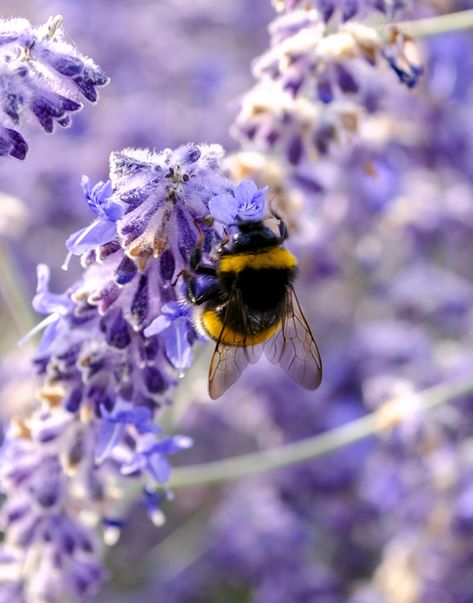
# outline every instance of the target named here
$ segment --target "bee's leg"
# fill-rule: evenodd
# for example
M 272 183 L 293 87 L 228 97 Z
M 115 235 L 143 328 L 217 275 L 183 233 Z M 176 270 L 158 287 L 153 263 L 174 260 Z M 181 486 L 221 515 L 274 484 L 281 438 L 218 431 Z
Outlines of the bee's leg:
M 198 243 L 192 251 L 189 260 L 189 266 L 191 270 L 196 274 L 209 276 L 216 277 L 216 269 L 212 266 L 207 265 L 202 263 L 202 246 Z
M 191 270 L 196 271 L 196 269 L 200 266 L 202 259 L 202 248 L 200 245 L 196 245 L 192 251 L 190 255 L 189 262 L 189 266 Z
M 186 297 L 188 301 L 194 305 L 200 305 L 205 302 L 209 300 L 214 298 L 216 293 L 219 291 L 219 287 L 217 284 L 211 285 L 206 289 L 198 294 L 196 288 L 196 280 L 195 276 L 190 274 L 185 274 L 184 278 L 186 286 Z
M 217 271 L 215 267 L 207 265 L 201 264 L 202 265 L 198 265 L 195 269 L 195 273 L 199 275 L 203 275 L 215 278 L 217 277 Z

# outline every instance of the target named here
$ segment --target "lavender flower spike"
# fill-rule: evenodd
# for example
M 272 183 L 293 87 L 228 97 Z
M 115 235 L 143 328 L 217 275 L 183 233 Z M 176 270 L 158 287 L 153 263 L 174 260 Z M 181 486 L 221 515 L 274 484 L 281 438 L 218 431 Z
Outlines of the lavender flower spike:
M 383 39 L 373 27 L 350 19 L 363 3 L 365 14 L 374 7 L 389 15 L 387 3 L 382 2 L 370 3 L 317 1 L 311 2 L 287 2 L 287 11 L 270 24 L 271 47 L 253 62 L 253 73 L 258 83 L 242 98 L 240 111 L 233 129 L 234 136 L 243 143 L 263 151 L 274 150 L 284 155 L 290 165 L 296 166 L 307 160 L 315 160 L 328 153 L 333 145 L 351 139 L 358 131 L 362 116 L 375 111 L 367 101 L 372 95 L 373 86 L 379 89 L 385 88 L 383 69 L 387 65 L 401 83 L 411 89 L 416 86 L 423 72 L 418 50 L 413 40 L 392 26 L 387 40 Z M 343 9 L 344 19 L 336 25 L 327 23 L 337 8 Z
M 167 484 L 172 470 L 167 457 L 192 446 L 190 437 L 164 434 L 156 422 L 161 408 L 169 403 L 170 392 L 192 362 L 192 347 L 197 338 L 189 304 L 177 276 L 188 264 L 197 241 L 202 240 L 203 254 L 208 254 L 221 239 L 230 216 L 231 220 L 259 220 L 265 211 L 265 188 L 259 190 L 252 181 L 231 182 L 222 167 L 223 151 L 218 145 L 187 145 L 159 153 L 130 149 L 111 155 L 110 179 L 93 185 L 83 176 L 82 186 L 86 202 L 96 217 L 91 225 L 70 236 L 67 243 L 71 253 L 80 255 L 85 270 L 81 279 L 64 294 L 50 293 L 48 267 L 39 266 L 35 310 L 48 315 L 47 326 L 35 361 L 42 384 L 38 393 L 42 406 L 27 419 L 11 423 L 1 451 L 0 486 L 6 498 L 0 516 L 6 536 L 0 555 L 0 576 L 7 572 L 6 592 L 20 601 L 79 601 L 96 590 L 104 575 L 100 562 L 101 548 L 93 533 L 102 529 L 107 542 L 110 527 L 123 523 L 125 482 L 132 480 L 141 486 L 142 497 L 152 521 L 159 524 L 164 518 L 159 506 L 162 497 L 170 495 Z M 12 565 L 26 570 L 11 571 Z
M 70 114 L 82 108 L 81 96 L 93 103 L 98 100 L 97 88 L 108 84 L 108 79 L 97 65 L 90 59 L 82 55 L 65 40 L 61 17 L 50 18 L 45 25 L 34 27 L 25 19 L 0 20 L 0 156 L 10 155 L 18 159 L 24 159 L 28 149 L 27 143 L 20 131 L 32 115 L 47 133 L 53 132 L 55 124 L 67 128 L 71 122 Z

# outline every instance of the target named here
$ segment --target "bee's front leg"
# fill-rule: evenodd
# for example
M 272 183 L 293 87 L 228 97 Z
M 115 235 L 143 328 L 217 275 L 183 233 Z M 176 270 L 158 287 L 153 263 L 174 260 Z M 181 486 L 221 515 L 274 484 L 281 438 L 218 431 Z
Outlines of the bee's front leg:
M 189 265 L 190 269 L 194 274 L 210 276 L 216 278 L 217 274 L 215 267 L 208 265 L 202 263 L 202 250 L 201 246 L 196 246 L 191 253 L 189 261 Z
M 184 269 L 181 274 L 182 274 L 186 287 L 186 297 L 191 304 L 200 305 L 212 297 L 218 289 L 217 284 L 212 284 L 200 293 L 197 293 L 197 276 L 208 276 L 213 278 L 217 278 L 217 272 L 215 266 L 206 265 L 202 263 L 202 251 L 200 246 L 196 246 L 192 252 L 189 261 L 189 269 Z
M 197 286 L 195 274 L 187 273 L 183 275 L 186 288 L 185 292 L 187 300 L 194 305 L 200 305 L 214 298 L 219 291 L 219 287 L 217 284 L 211 285 L 199 293 L 197 293 Z

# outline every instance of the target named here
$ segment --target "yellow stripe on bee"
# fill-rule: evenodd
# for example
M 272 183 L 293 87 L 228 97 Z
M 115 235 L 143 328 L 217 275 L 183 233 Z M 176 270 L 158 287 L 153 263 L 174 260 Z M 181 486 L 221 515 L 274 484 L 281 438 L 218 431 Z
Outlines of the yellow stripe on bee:
M 246 334 L 240 333 L 226 326 L 222 334 L 223 324 L 221 318 L 217 312 L 213 310 L 205 310 L 201 316 L 201 322 L 204 329 L 211 338 L 217 341 L 219 340 L 226 345 L 236 347 L 249 346 L 253 346 L 266 341 L 280 328 L 280 321 L 274 325 L 257 333 L 252 334 L 248 333 Z
M 221 257 L 219 269 L 220 272 L 240 272 L 246 269 L 258 270 L 265 269 L 293 269 L 297 264 L 297 260 L 288 250 L 280 247 L 275 247 L 260 253 L 242 253 L 231 255 Z

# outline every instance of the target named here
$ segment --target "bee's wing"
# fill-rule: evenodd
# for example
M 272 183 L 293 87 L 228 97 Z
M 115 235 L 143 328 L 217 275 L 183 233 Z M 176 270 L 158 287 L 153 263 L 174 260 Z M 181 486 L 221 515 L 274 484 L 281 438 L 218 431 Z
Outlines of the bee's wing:
M 219 337 L 211 361 L 209 371 L 209 394 L 212 399 L 220 397 L 239 377 L 249 363 L 255 363 L 261 356 L 263 349 L 263 345 L 249 346 L 242 345 L 234 346 L 224 343 L 224 338 L 225 331 L 228 327 L 229 310 L 238 311 L 243 339 L 249 334 L 249 328 L 244 309 L 238 292 L 235 288 L 230 296 L 225 317 Z
M 305 319 L 295 294 L 291 286 L 286 296 L 285 305 L 282 309 L 281 327 L 266 344 L 265 354 L 272 364 L 279 364 L 294 381 L 303 387 L 310 390 L 315 389 L 320 385 L 322 377 L 322 364 L 319 351 L 311 332 L 310 328 Z

